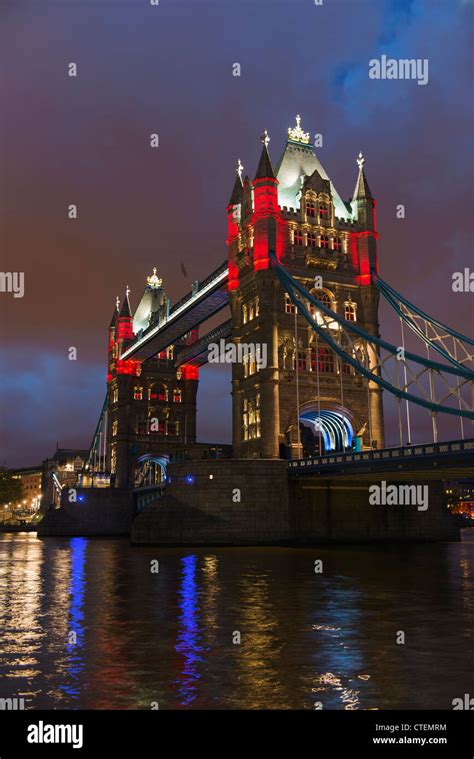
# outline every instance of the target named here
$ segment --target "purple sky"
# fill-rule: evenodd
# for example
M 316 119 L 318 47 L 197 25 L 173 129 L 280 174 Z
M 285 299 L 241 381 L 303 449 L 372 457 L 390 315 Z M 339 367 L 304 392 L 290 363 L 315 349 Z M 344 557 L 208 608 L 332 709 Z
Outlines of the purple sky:
M 252 177 L 261 147 L 259 137 L 265 127 L 270 132 L 270 153 L 275 164 L 297 112 L 306 131 L 323 133 L 324 145 L 317 154 L 343 198 L 351 197 L 356 177 L 355 157 L 360 149 L 366 156 L 366 174 L 377 201 L 380 272 L 391 284 L 430 313 L 466 333 L 472 332 L 472 295 L 451 292 L 452 273 L 472 264 L 473 150 L 472 29 L 474 3 L 464 0 L 325 0 L 320 8 L 311 0 L 215 0 L 160 0 L 160 7 L 151 7 L 148 0 L 2 0 L 0 11 L 0 55 L 2 59 L 1 176 L 1 269 L 25 272 L 26 292 L 22 300 L 0 292 L 2 442 L 0 460 L 11 466 L 35 464 L 53 453 L 55 445 L 88 447 L 105 392 L 106 332 L 116 298 L 129 285 L 135 306 L 154 264 L 174 300 L 226 258 L 226 207 L 238 156 Z M 230 440 L 230 372 L 209 367 L 201 371 L 199 437 L 203 440 Z M 377 81 L 368 79 L 368 60 L 381 55 L 429 59 L 429 84 L 420 87 L 415 81 Z M 384 308 L 381 313 L 383 336 L 399 344 L 396 318 Z M 424 414 L 415 440 L 427 437 L 431 422 Z M 78 204 L 80 218 L 68 221 L 65 210 L 70 203 Z M 151 132 L 159 133 L 160 149 L 148 147 Z M 78 64 L 78 78 L 66 76 L 69 62 Z M 78 347 L 78 361 L 68 361 L 68 346 Z M 395 218 L 398 203 L 406 205 L 406 219 Z M 242 64 L 241 77 L 231 76 L 234 62 Z M 179 268 L 182 259 L 189 275 L 186 281 Z M 459 435 L 449 424 L 446 434 Z

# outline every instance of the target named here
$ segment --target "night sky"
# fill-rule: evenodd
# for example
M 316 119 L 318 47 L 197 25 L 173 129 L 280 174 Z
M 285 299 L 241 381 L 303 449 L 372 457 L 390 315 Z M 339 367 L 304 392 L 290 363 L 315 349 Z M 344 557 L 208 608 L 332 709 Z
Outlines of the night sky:
M 452 273 L 472 264 L 473 169 L 472 2 L 465 0 L 325 0 L 321 8 L 311 0 L 161 0 L 158 8 L 143 0 L 0 0 L 0 44 L 2 101 L 0 154 L 2 271 L 25 271 L 25 295 L 22 299 L 0 292 L 2 441 L 0 464 L 30 466 L 53 454 L 57 440 L 62 447 L 88 447 L 105 393 L 107 330 L 116 298 L 129 284 L 134 307 L 154 265 L 174 301 L 226 258 L 226 209 L 239 157 L 251 179 L 256 171 L 262 129 L 270 131 L 270 154 L 275 165 L 283 148 L 286 132 L 300 112 L 303 129 L 324 134 L 318 156 L 343 198 L 352 197 L 357 171 L 355 159 L 360 149 L 365 154 L 367 179 L 377 200 L 380 272 L 393 286 L 430 313 L 466 333 L 472 332 L 472 294 L 452 293 Z M 230 439 L 230 370 L 208 367 L 200 372 L 198 439 L 226 442 Z M 429 84 L 420 87 L 415 81 L 377 81 L 368 79 L 368 60 L 381 56 L 429 59 Z M 393 314 L 381 309 L 382 335 L 399 345 L 399 333 Z M 425 413 L 415 440 L 429 437 L 430 421 Z M 79 219 L 67 219 L 68 204 L 78 204 Z M 150 149 L 149 140 L 151 132 L 159 133 L 160 148 Z M 69 62 L 78 63 L 78 78 L 66 76 Z M 406 219 L 395 218 L 398 203 L 406 205 Z M 77 347 L 78 361 L 68 361 L 68 347 Z M 241 77 L 231 75 L 234 62 L 241 63 Z M 395 424 L 387 442 L 397 443 Z

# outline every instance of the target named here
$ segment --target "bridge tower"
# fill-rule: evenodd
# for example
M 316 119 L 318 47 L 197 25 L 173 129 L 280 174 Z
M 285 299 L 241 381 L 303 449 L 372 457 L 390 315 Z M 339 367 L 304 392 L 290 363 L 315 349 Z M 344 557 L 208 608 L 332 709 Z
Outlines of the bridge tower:
M 128 287 L 121 306 L 118 298 L 109 329 L 108 368 L 107 467 L 114 477 L 115 485 L 122 488 L 133 486 L 133 479 L 138 460 L 144 456 L 170 456 L 196 441 L 196 399 L 198 380 L 198 367 L 184 366 L 177 370 L 174 366 L 174 345 L 144 362 L 132 359 L 120 359 L 120 355 L 137 336 L 163 318 L 169 308 L 169 302 L 155 268 L 153 275 L 149 277 L 141 299 L 133 315 L 130 304 Z
M 271 268 L 270 252 L 305 287 L 332 309 L 351 321 L 355 320 L 370 333 L 378 335 L 378 293 L 371 283 L 370 268 L 377 268 L 377 239 L 375 203 L 365 175 L 363 156 L 359 155 L 357 180 L 352 200 L 343 201 L 322 166 L 306 133 L 302 130 L 299 115 L 294 128 L 290 128 L 283 152 L 274 170 L 268 150 L 269 137 L 266 131 L 262 137 L 262 151 L 254 180 L 241 177 L 243 168 L 240 162 L 228 207 L 229 294 L 233 329 L 233 342 L 238 346 L 261 346 L 261 361 L 247 360 L 233 364 L 232 375 L 234 457 L 289 457 L 317 451 L 341 450 L 351 446 L 357 433 L 364 446 L 384 447 L 382 393 L 376 385 L 370 386 L 347 365 L 341 364 L 336 354 L 317 337 L 302 315 L 295 314 L 294 306 Z M 337 323 L 331 323 L 328 327 L 337 338 Z M 319 324 L 324 324 L 321 314 L 314 312 Z

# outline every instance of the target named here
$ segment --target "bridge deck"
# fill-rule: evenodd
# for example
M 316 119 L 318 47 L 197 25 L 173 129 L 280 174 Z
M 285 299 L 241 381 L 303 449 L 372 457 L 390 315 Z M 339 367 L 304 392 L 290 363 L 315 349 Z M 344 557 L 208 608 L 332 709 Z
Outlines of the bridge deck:
M 452 479 L 474 477 L 474 439 L 424 444 L 372 451 L 339 453 L 317 457 L 288 461 L 288 473 L 290 477 L 299 477 L 307 475 L 319 475 L 323 477 L 343 476 L 347 477 L 354 476 L 361 477 L 365 475 L 373 477 L 377 472 L 390 474 L 392 478 L 409 479 L 418 473 L 427 479 Z

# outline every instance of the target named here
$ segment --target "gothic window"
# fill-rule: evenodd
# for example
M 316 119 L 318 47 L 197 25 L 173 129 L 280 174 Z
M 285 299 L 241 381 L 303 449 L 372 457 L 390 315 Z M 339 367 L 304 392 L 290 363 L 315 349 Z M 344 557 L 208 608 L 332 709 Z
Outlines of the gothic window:
M 301 371 L 305 371 L 307 368 L 307 356 L 305 351 L 298 351 L 298 370 Z
M 316 247 L 317 245 L 317 236 L 314 232 L 309 232 L 307 236 L 307 245 L 311 247 Z
M 306 213 L 307 217 L 312 217 L 312 218 L 316 217 L 316 205 L 314 200 L 309 198 L 306 202 Z
M 333 249 L 336 251 L 341 251 L 342 249 L 342 238 L 338 237 L 334 237 L 333 242 Z
M 285 313 L 294 314 L 295 312 L 295 306 L 291 300 L 290 296 L 286 293 L 285 294 Z
M 112 424 L 112 436 L 116 436 L 118 432 L 118 421 L 116 420 L 114 420 Z
M 344 318 L 348 321 L 355 322 L 356 320 L 356 308 L 355 304 L 351 302 L 347 302 L 346 304 L 345 302 L 344 313 Z
M 142 400 L 143 398 L 143 388 L 141 387 L 135 386 L 134 389 L 134 400 Z
M 300 229 L 295 229 L 294 234 L 294 245 L 302 246 L 304 243 L 304 235 L 302 230 Z
M 325 306 L 330 309 L 331 309 L 331 299 L 328 293 L 327 293 L 323 291 L 320 291 L 315 293 L 315 297 Z
M 319 219 L 320 223 L 328 221 L 329 217 L 329 209 L 327 204 L 325 203 L 320 203 L 319 206 Z
M 332 351 L 329 347 L 318 347 L 318 362 L 319 372 L 324 373 L 334 373 L 334 355 Z
M 118 393 L 118 388 L 115 387 L 113 390 L 112 401 L 113 403 L 117 403 L 118 401 L 119 394 Z
M 251 440 L 260 437 L 260 395 L 256 394 L 255 400 L 250 400 L 244 399 L 243 420 L 243 432 L 244 440 Z
M 178 388 L 175 388 L 173 392 L 173 402 L 177 403 L 181 403 L 182 401 L 182 390 Z
M 165 384 L 160 383 L 156 383 L 150 387 L 149 394 L 149 400 L 167 401 L 168 395 L 167 389 Z
M 166 358 L 169 360 L 173 360 L 174 354 L 174 346 L 170 345 L 166 350 Z
M 320 238 L 320 247 L 326 249 L 330 248 L 329 247 L 329 239 L 327 235 L 321 235 Z

